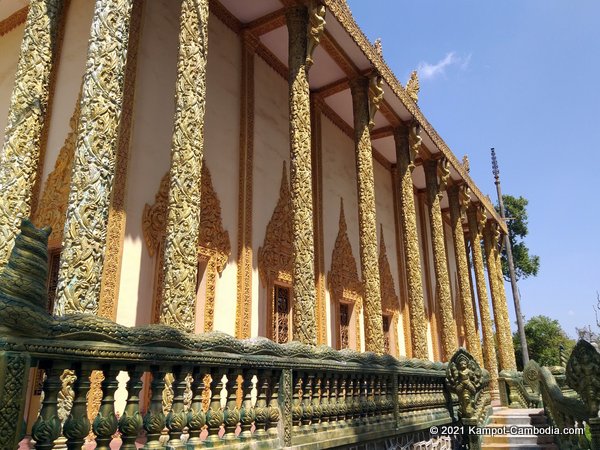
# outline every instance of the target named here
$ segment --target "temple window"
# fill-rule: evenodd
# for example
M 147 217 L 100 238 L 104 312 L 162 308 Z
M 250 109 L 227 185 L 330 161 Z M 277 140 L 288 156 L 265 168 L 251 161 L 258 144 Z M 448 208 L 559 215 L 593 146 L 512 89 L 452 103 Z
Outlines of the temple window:
M 273 291 L 273 309 L 274 311 L 272 325 L 273 323 L 273 340 L 278 343 L 284 343 L 288 342 L 292 339 L 291 332 L 291 292 L 290 288 L 276 284 L 275 283 Z

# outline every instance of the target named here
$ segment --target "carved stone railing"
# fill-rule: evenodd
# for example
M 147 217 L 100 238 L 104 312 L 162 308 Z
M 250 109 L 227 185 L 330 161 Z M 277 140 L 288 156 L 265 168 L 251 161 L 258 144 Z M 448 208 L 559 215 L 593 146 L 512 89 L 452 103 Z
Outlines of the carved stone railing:
M 504 370 L 499 373 L 499 386 L 501 405 L 513 408 L 540 408 L 542 400 L 540 395 L 538 378 L 540 367 L 535 361 L 531 360 L 526 364 L 523 372 L 511 371 Z
M 312 347 L 295 342 L 280 345 L 263 338 L 240 340 L 219 332 L 197 335 L 181 332 L 168 326 L 156 325 L 129 328 L 93 315 L 71 315 L 55 317 L 46 312 L 47 230 L 38 230 L 25 220 L 8 264 L 0 275 L 0 449 L 14 449 L 24 434 L 23 419 L 31 368 L 43 369 L 45 376 L 42 406 L 31 433 L 36 449 L 53 449 L 55 440 L 62 439 L 68 449 L 80 449 L 92 430 L 99 450 L 113 448 L 134 449 L 140 441 L 146 448 L 193 449 L 218 446 L 225 448 L 328 448 L 395 439 L 412 434 L 423 437 L 431 426 L 455 423 L 459 419 L 481 423 L 485 419 L 489 405 L 486 374 L 465 350 L 460 350 L 449 365 L 421 360 L 409 360 L 347 350 L 337 351 L 325 346 Z M 89 419 L 90 374 L 103 374 L 97 415 Z M 126 390 L 126 400 L 119 418 L 116 413 L 115 391 Z M 172 396 L 168 402 L 163 401 L 166 379 L 170 381 Z M 70 393 L 64 394 L 65 372 L 71 380 Z M 124 385 L 117 380 L 119 373 L 129 379 Z

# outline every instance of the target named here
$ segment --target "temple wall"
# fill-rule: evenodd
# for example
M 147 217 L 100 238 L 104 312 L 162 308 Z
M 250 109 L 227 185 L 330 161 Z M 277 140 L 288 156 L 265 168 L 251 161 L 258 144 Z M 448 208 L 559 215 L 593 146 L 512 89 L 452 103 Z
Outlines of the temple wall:
M 221 275 L 216 282 L 214 320 L 214 329 L 235 335 L 235 316 L 237 296 L 237 259 L 239 160 L 241 76 L 241 45 L 239 37 L 213 15 L 209 20 L 209 40 L 207 86 L 207 105 L 205 121 L 205 145 L 204 149 L 205 159 L 211 174 L 213 187 L 220 201 L 223 229 L 228 232 L 231 251 L 226 265 Z
M 80 89 L 82 84 L 86 61 L 88 43 L 93 13 L 94 0 L 71 1 L 68 8 L 61 51 L 58 60 L 54 93 L 51 98 L 51 116 L 42 175 L 42 184 L 46 181 L 48 174 L 54 170 L 58 154 L 70 130 L 70 120 L 76 107 Z
M 126 224 L 117 317 L 117 322 L 129 325 L 138 325 L 151 323 L 154 283 L 157 255 L 151 257 L 143 237 L 142 216 L 145 204 L 153 205 L 162 177 L 169 171 L 171 141 L 175 108 L 174 102 L 177 58 L 179 9 L 177 4 L 168 0 L 156 0 L 145 3 L 139 44 L 135 99 L 133 109 L 133 123 L 131 134 L 126 196 Z
M 0 37 L 0 55 L 3 55 L 0 59 L 0 156 L 2 156 L 5 131 L 6 128 L 11 96 L 14 84 L 20 49 L 21 42 L 23 38 L 24 24 L 22 24 Z
M 124 245 L 120 296 L 117 320 L 127 325 L 150 323 L 157 256 L 151 258 L 143 238 L 142 215 L 145 204 L 153 204 L 162 178 L 169 171 L 171 142 L 173 126 L 179 20 L 179 6 L 166 0 L 146 3 L 139 49 L 134 112 L 134 126 L 132 131 L 126 212 L 128 218 Z M 215 292 L 214 329 L 234 334 L 234 318 L 228 311 L 235 310 L 236 290 L 238 155 L 239 137 L 240 57 L 239 38 L 217 19 L 212 16 L 209 21 L 209 53 L 207 75 L 207 103 L 205 121 L 205 162 L 211 174 L 213 187 L 221 205 L 221 217 L 224 230 L 228 232 L 231 248 L 229 259 L 221 276 L 217 277 Z M 200 284 L 197 329 L 204 330 L 203 314 L 206 290 L 204 278 Z
M 326 276 L 331 271 L 332 254 L 339 229 L 340 199 L 343 198 L 345 215 L 348 235 L 352 248 L 352 252 L 356 261 L 359 278 L 361 273 L 360 264 L 358 218 L 357 187 L 354 142 L 328 119 L 323 116 L 322 123 L 323 202 L 324 263 Z M 332 316 L 334 311 L 329 289 L 326 289 L 327 322 L 329 331 L 328 336 L 328 345 L 337 346 L 334 330 L 338 320 Z M 361 330 L 361 341 L 364 341 L 363 331 Z
M 255 96 L 253 194 L 252 227 L 252 247 L 253 257 L 251 329 L 251 336 L 265 335 L 267 330 L 266 317 L 267 308 L 266 287 L 260 281 L 258 269 L 258 250 L 264 243 L 267 224 L 269 223 L 278 200 L 281 182 L 283 161 L 286 161 L 287 176 L 289 182 L 289 161 L 290 147 L 289 140 L 288 83 L 261 58 L 255 56 Z M 237 165 L 238 157 L 231 163 Z

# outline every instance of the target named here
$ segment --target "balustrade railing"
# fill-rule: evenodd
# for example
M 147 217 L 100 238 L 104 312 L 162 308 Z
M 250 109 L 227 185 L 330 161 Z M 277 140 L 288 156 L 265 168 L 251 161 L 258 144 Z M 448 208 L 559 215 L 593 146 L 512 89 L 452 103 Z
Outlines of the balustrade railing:
M 404 434 L 423 432 L 432 426 L 454 423 L 462 417 L 481 422 L 489 405 L 487 375 L 463 349 L 458 352 L 460 358 L 445 364 L 344 350 L 336 351 L 328 347 L 312 347 L 295 342 L 280 345 L 261 337 L 242 341 L 218 332 L 196 335 L 181 332 L 171 327 L 156 325 L 129 328 L 93 315 L 50 316 L 44 308 L 46 259 L 45 233 L 25 221 L 9 262 L 0 276 L 0 449 L 15 449 L 24 434 L 23 416 L 27 391 L 34 368 L 44 370 L 43 403 L 31 433 L 35 449 L 54 449 L 60 437 L 68 449 L 81 449 L 92 431 L 97 450 L 113 448 L 133 449 L 142 444 L 145 449 L 196 449 L 208 447 L 269 449 L 290 447 L 305 448 L 328 448 L 382 440 Z M 94 370 L 104 376 L 98 394 L 99 406 L 90 416 L 90 403 L 93 396 L 90 377 Z M 68 400 L 64 401 L 64 370 L 71 370 Z M 114 395 L 122 389 L 126 392 L 119 415 Z

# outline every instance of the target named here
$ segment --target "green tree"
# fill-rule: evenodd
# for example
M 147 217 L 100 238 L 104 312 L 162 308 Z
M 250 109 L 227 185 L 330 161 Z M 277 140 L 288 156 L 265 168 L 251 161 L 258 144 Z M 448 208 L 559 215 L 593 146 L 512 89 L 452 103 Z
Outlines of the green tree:
M 512 250 L 515 269 L 515 274 L 517 280 L 531 276 L 536 276 L 539 270 L 540 262 L 539 256 L 534 255 L 530 255 L 528 247 L 525 244 L 524 239 L 528 232 L 527 221 L 528 217 L 526 208 L 528 204 L 528 200 L 523 197 L 515 197 L 508 195 L 502 195 L 507 221 L 508 232 Z M 505 247 L 503 247 L 501 258 L 503 275 L 507 281 L 510 281 L 507 256 Z
M 559 348 L 562 343 L 567 356 L 570 354 L 576 342 L 569 338 L 561 327 L 558 321 L 542 315 L 538 315 L 528 320 L 524 327 L 527 341 L 530 359 L 534 360 L 539 364 L 543 366 L 555 366 L 560 364 L 559 353 Z M 524 369 L 521 365 L 522 358 L 520 341 L 518 333 L 513 333 L 513 343 L 519 371 Z

